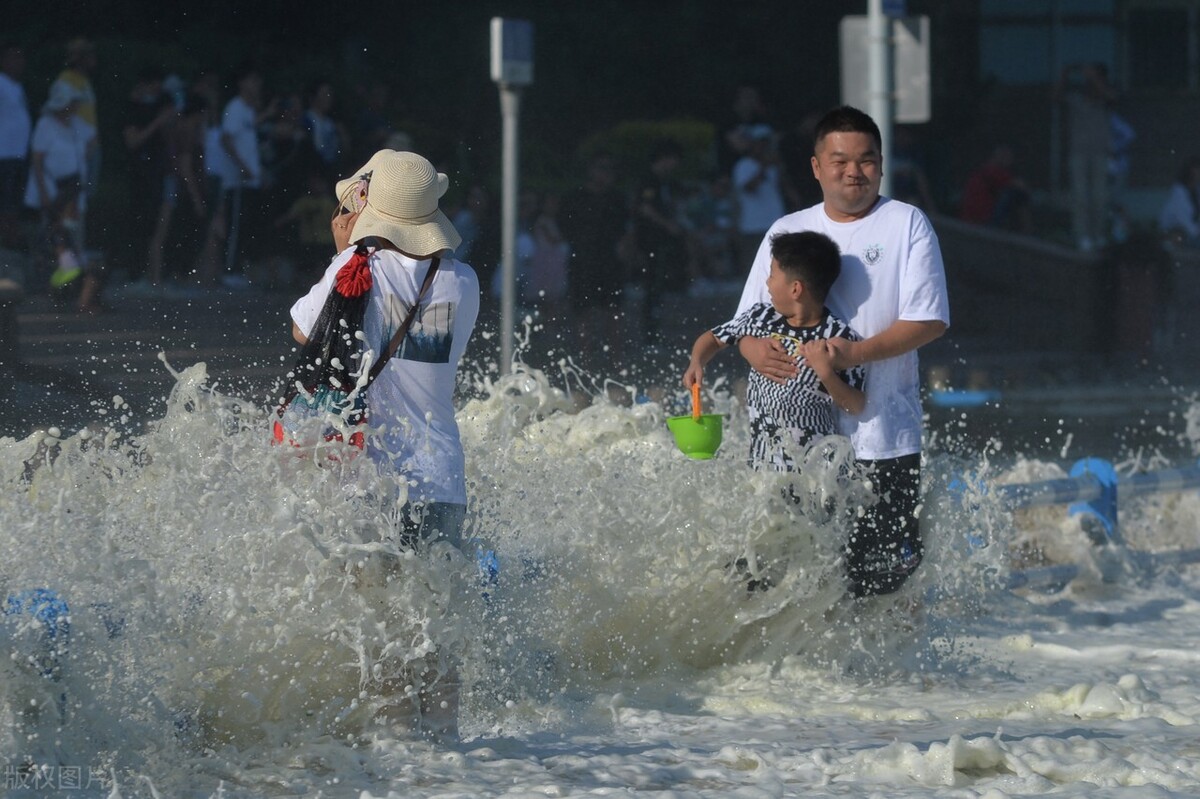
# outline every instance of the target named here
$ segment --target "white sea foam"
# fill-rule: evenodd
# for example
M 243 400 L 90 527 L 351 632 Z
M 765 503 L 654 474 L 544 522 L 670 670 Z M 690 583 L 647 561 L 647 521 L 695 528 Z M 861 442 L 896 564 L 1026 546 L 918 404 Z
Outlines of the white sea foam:
M 1062 476 L 1054 463 L 934 458 L 926 469 L 927 562 L 896 596 L 860 602 L 846 600 L 839 554 L 850 520 L 868 495 L 843 445 L 812 451 L 801 475 L 758 474 L 745 467 L 746 421 L 735 399 L 719 391 L 710 404 L 727 416 L 721 457 L 691 462 L 674 448 L 659 402 L 578 401 L 532 369 L 483 384 L 458 414 L 468 458 L 471 529 L 462 554 L 444 546 L 413 555 L 388 542 L 406 485 L 338 446 L 307 454 L 270 444 L 264 409 L 208 391 L 200 364 L 182 372 L 163 418 L 139 430 L 114 426 L 3 441 L 0 595 L 47 586 L 70 604 L 70 638 L 53 679 L 38 671 L 39 622 L 15 612 L 0 627 L 0 758 L 14 791 L 81 770 L 92 795 L 107 795 L 114 777 L 120 796 L 371 796 L 598 795 L 656 791 L 675 796 L 1005 796 L 1052 791 L 1069 796 L 1189 793 L 1200 787 L 1200 752 L 1193 741 L 1200 708 L 1194 689 L 1200 595 L 1186 570 L 1106 583 L 1099 567 L 1052 596 L 1002 590 L 1013 566 L 1093 558 L 1086 535 L 1057 508 L 1011 514 L 984 486 Z M 462 658 L 464 744 L 437 747 L 374 721 L 385 679 L 415 682 L 430 659 Z M 1185 544 L 1197 518 L 1194 495 L 1149 500 L 1124 525 L 1130 540 L 1147 550 Z M 490 550 L 499 564 L 495 580 L 475 560 Z M 951 492 L 944 487 L 965 470 L 978 478 Z M 636 387 L 611 386 L 613 396 L 638 397 Z M 771 582 L 767 591 L 746 590 L 750 578 Z

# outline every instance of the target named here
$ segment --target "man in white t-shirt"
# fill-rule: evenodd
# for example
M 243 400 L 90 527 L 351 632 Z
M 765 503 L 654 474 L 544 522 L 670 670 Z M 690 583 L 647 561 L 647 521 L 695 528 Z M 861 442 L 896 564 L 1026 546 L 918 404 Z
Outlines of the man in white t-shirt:
M 262 77 L 254 68 L 247 66 L 237 76 L 238 94 L 226 104 L 222 117 L 220 139 L 224 170 L 222 185 L 226 198 L 229 227 L 227 241 L 224 283 L 231 288 L 242 287 L 245 281 L 241 268 L 240 257 L 243 253 L 251 257 L 257 255 L 256 239 L 260 232 L 258 223 L 263 217 L 258 190 L 262 185 L 262 170 L 257 128 L 259 121 L 269 113 L 261 110 Z
M 850 592 L 857 597 L 895 592 L 919 564 L 924 552 L 918 525 L 922 412 L 920 403 L 917 349 L 940 337 L 949 326 L 949 308 L 943 262 L 937 237 L 925 215 L 918 208 L 879 195 L 882 172 L 880 133 L 872 118 L 857 109 L 842 106 L 826 114 L 816 126 L 812 169 L 822 189 L 823 203 L 778 219 L 767 233 L 753 262 L 737 312 L 766 300 L 766 280 L 770 266 L 770 240 L 775 234 L 808 230 L 824 233 L 837 243 L 842 254 L 842 270 L 827 299 L 827 306 L 863 338 L 858 342 L 832 338 L 826 344 L 838 370 L 865 364 L 867 405 L 861 415 L 841 418 L 841 431 L 852 439 L 858 460 L 868 468 L 878 501 L 860 519 L 845 548 Z M 752 367 L 768 378 L 782 382 L 797 374 L 798 366 L 776 341 L 746 337 L 738 346 Z

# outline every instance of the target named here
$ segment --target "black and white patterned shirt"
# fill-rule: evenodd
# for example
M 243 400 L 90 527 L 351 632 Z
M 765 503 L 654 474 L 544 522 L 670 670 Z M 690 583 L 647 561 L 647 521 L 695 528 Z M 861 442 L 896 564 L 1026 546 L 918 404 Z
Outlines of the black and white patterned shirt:
M 750 370 L 747 401 L 751 430 L 750 464 L 758 469 L 764 465 L 779 471 L 794 471 L 794 459 L 789 455 L 816 438 L 837 433 L 836 410 L 831 397 L 814 371 L 802 362 L 798 375 L 783 384 L 775 383 L 754 370 Z M 799 343 L 838 337 L 854 341 L 861 340 L 848 325 L 825 308 L 820 323 L 810 327 L 793 327 L 769 302 L 754 305 L 734 319 L 713 329 L 712 334 L 724 344 L 734 345 L 743 337 L 771 338 L 779 341 L 790 355 L 798 357 Z M 862 390 L 864 386 L 864 370 L 860 365 L 838 373 L 851 387 Z

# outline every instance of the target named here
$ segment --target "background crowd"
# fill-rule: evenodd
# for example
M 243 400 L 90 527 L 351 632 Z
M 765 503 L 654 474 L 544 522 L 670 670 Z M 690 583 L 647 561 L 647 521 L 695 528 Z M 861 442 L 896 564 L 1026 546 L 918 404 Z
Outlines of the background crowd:
M 29 85 L 25 77 L 26 48 L 9 41 L 0 55 L 0 246 L 27 293 L 56 292 L 87 313 L 153 293 L 306 286 L 333 255 L 328 227 L 332 182 L 382 147 L 428 153 L 440 169 L 458 178 L 446 205 L 464 241 L 457 255 L 475 267 L 491 300 L 498 298 L 500 250 L 498 175 L 399 114 L 395 87 L 379 78 L 344 86 L 334 74 L 294 84 L 269 85 L 255 64 L 180 75 L 150 63 L 127 75 L 99 69 L 96 48 L 84 38 L 67 42 L 61 69 L 48 85 Z M 781 121 L 755 84 L 735 89 L 723 120 L 617 126 L 580 141 L 574 163 L 529 181 L 519 203 L 518 300 L 529 313 L 575 324 L 585 360 L 619 360 L 619 310 L 630 299 L 638 302 L 640 335 L 653 344 L 665 295 L 736 290 L 766 229 L 780 216 L 820 200 L 810 166 L 812 125 L 822 108 Z M 1055 92 L 1064 114 L 1069 170 L 1071 243 L 1082 251 L 1099 250 L 1130 235 L 1121 194 L 1136 126 L 1114 112 L 1115 94 L 1101 65 L 1067 68 Z M 936 194 L 930 183 L 927 148 L 916 126 L 898 126 L 889 170 L 896 198 L 976 224 L 1030 234 L 1040 231 L 1032 192 L 1022 177 L 1019 143 L 999 141 L 960 186 Z M 1160 213 L 1158 233 L 1172 246 L 1200 247 L 1200 160 L 1185 161 Z M 120 225 L 98 224 L 93 213 L 102 176 L 120 172 Z M 94 84 L 100 77 L 126 86 L 122 107 L 101 107 Z M 120 136 L 98 136 L 105 126 Z

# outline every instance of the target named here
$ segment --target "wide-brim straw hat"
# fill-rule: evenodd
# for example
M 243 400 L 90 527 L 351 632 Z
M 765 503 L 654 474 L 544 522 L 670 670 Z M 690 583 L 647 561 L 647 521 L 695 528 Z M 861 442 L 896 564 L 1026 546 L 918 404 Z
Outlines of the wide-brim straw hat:
M 377 152 L 351 177 L 338 181 L 336 188 L 338 200 L 349 209 L 360 211 L 352 232 L 354 242 L 373 236 L 386 239 L 402 251 L 413 256 L 428 256 L 445 249 L 454 250 L 461 244 L 461 237 L 437 204 L 448 188 L 448 176 L 437 172 L 428 160 L 418 154 L 384 149 Z

